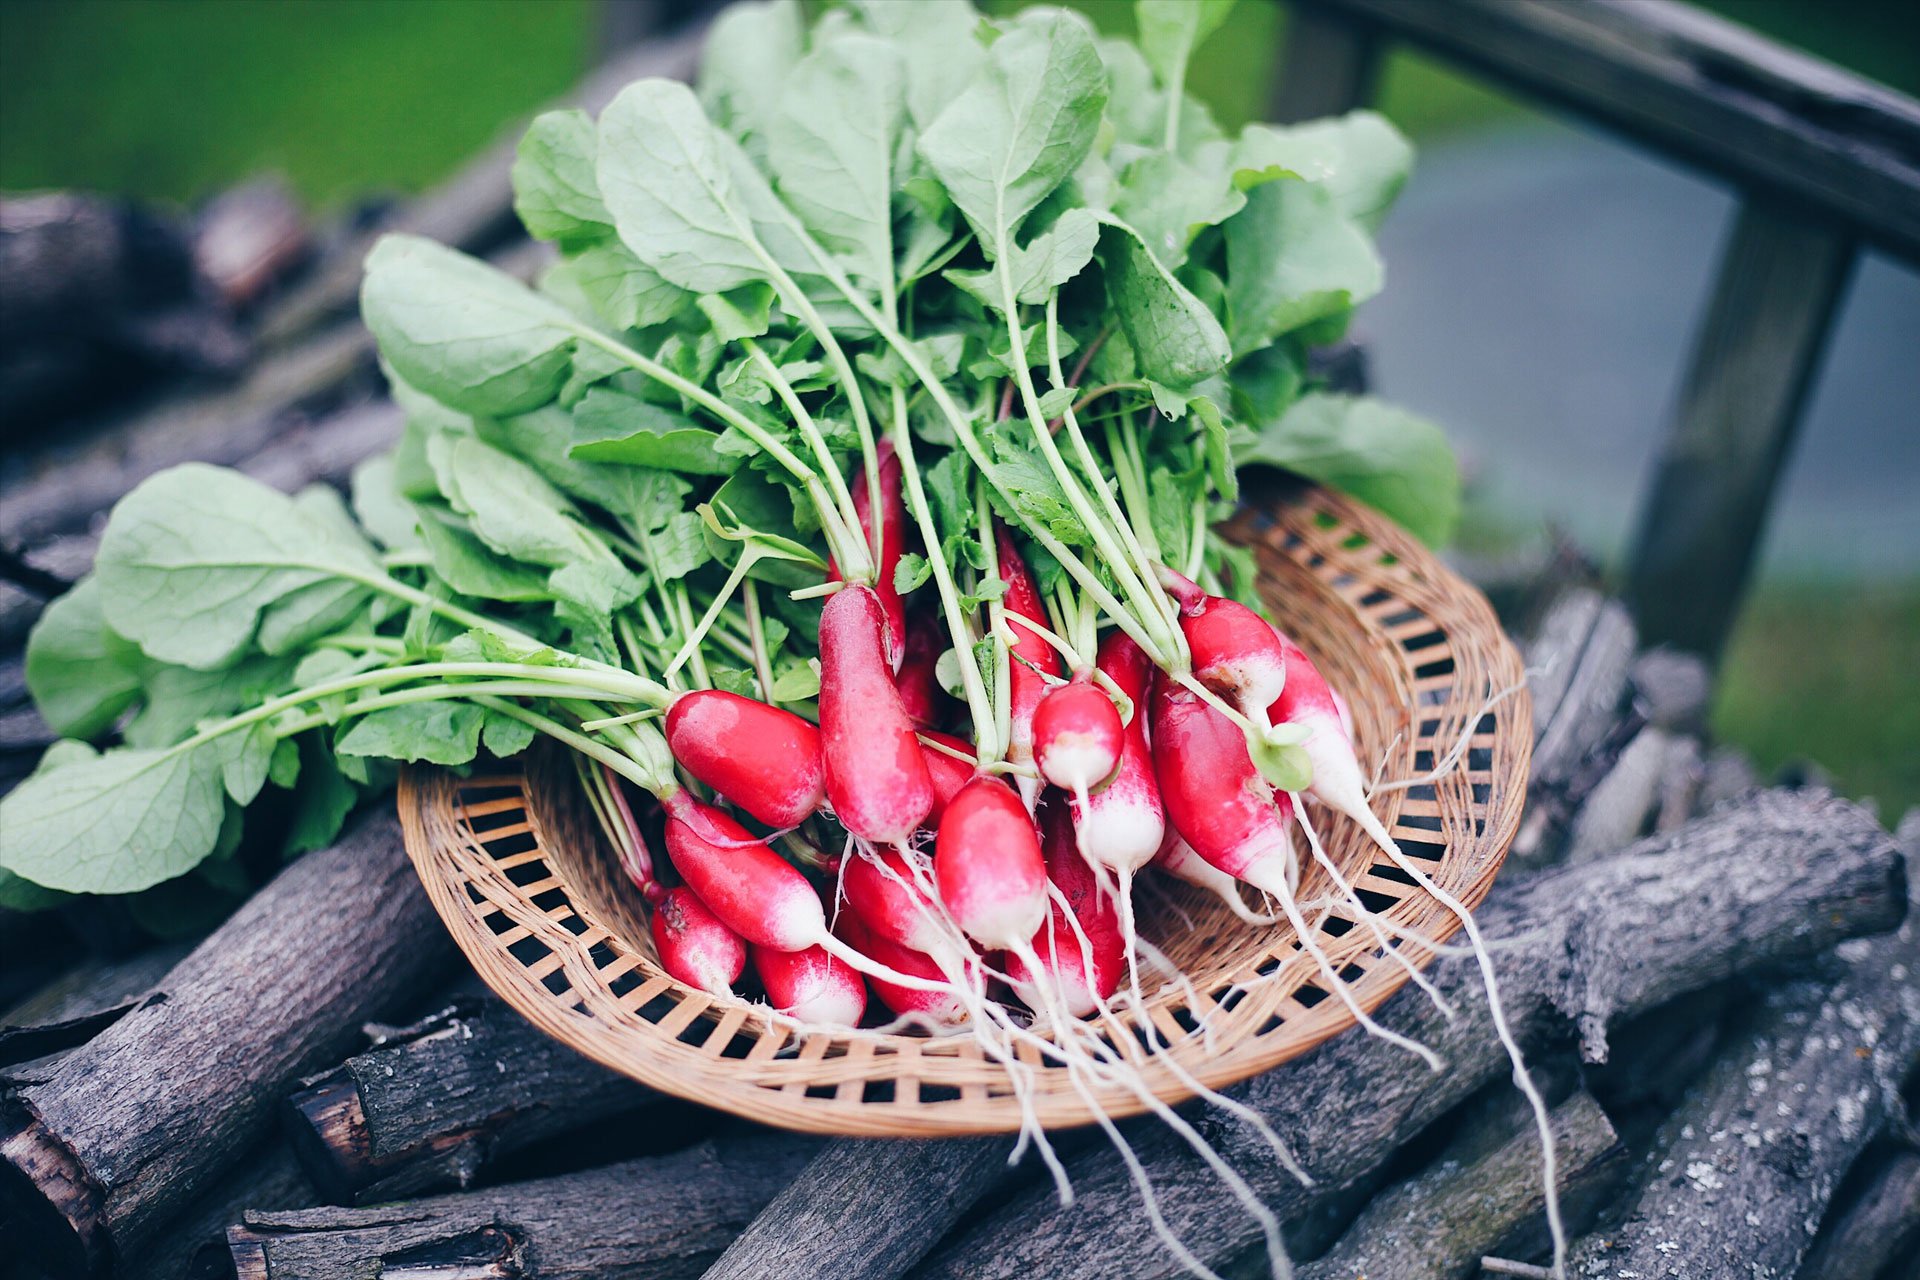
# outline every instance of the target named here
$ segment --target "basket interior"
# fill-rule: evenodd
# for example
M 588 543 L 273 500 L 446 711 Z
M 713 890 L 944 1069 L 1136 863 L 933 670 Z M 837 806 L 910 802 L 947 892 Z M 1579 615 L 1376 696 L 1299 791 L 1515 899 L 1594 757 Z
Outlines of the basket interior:
M 665 1091 L 773 1124 L 828 1133 L 923 1136 L 1015 1130 L 1023 1113 L 1008 1071 L 967 1038 L 857 1032 L 804 1034 L 763 1006 L 714 999 L 671 980 L 655 963 L 637 897 L 598 833 L 568 767 L 538 755 L 528 771 L 463 778 L 441 770 L 409 770 L 399 798 L 409 848 L 440 913 L 484 980 L 536 1024 L 594 1059 Z M 1466 735 L 1459 766 L 1434 782 L 1378 793 L 1373 807 L 1402 849 L 1441 887 L 1472 906 L 1482 899 L 1518 825 L 1532 731 L 1524 692 L 1485 709 L 1490 694 L 1518 683 L 1522 666 L 1483 598 L 1387 520 L 1322 490 L 1305 488 L 1243 511 L 1227 532 L 1255 550 L 1263 598 L 1350 706 L 1361 760 L 1388 780 L 1427 774 Z M 1289 925 L 1248 926 L 1207 892 L 1155 874 L 1136 896 L 1141 931 L 1175 962 L 1189 981 L 1168 983 L 1143 973 L 1152 1020 L 1183 1071 L 1218 1088 L 1299 1055 L 1356 1022 Z M 1412 937 L 1444 942 L 1460 922 L 1368 842 L 1353 822 L 1311 805 L 1307 816 L 1361 902 Z M 1298 894 L 1318 944 L 1361 1008 L 1372 1009 L 1408 979 L 1310 859 Z M 1049 1128 L 1089 1122 L 1089 1102 L 1066 1071 L 1023 1049 L 1031 1081 L 1029 1103 Z M 1109 1020 L 1098 1029 L 1108 1043 L 1140 1063 L 1148 1089 L 1167 1102 L 1190 1095 L 1178 1073 L 1144 1052 L 1142 1029 Z M 1137 1095 L 1116 1088 L 1093 1098 L 1112 1117 L 1146 1109 Z M 1431 950 L 1408 940 L 1401 953 L 1423 964 Z

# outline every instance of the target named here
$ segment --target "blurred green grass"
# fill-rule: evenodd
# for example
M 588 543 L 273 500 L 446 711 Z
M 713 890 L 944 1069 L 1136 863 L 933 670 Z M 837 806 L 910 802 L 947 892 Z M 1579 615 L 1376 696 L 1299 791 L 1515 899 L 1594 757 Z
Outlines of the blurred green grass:
M 309 204 L 326 209 L 375 193 L 428 188 L 515 121 L 571 85 L 591 62 L 599 5 L 589 0 L 0 0 L 0 190 L 69 185 L 192 203 L 262 170 L 280 170 Z M 1762 586 L 1734 637 L 1714 713 L 1716 730 L 1770 770 L 1795 758 L 1818 760 L 1850 794 L 1877 796 L 1889 821 L 1920 799 L 1920 582 L 1890 586 L 1822 582 Z M 1822 0 L 1715 0 L 1708 7 L 1907 91 L 1920 93 L 1920 4 L 1833 5 Z M 1195 60 L 1191 81 L 1229 128 L 1263 115 L 1287 14 L 1279 3 L 1245 0 Z M 1528 109 L 1431 61 L 1400 50 L 1385 65 L 1379 107 L 1419 141 L 1527 118 Z M 1127 0 L 1080 0 L 1103 30 L 1128 33 L 1134 20 Z

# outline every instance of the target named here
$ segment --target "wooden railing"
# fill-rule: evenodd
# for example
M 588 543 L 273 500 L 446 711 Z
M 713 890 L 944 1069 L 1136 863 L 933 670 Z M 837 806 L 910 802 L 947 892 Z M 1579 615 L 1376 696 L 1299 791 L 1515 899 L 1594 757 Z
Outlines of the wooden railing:
M 1854 264 L 1863 246 L 1920 264 L 1920 103 L 1686 6 L 1666 0 L 1297 0 L 1273 110 L 1277 119 L 1298 120 L 1366 105 L 1374 93 L 1383 54 L 1392 42 L 1405 42 L 1513 90 L 1598 124 L 1735 187 L 1740 205 L 1695 342 L 1656 479 L 1643 499 L 1627 569 L 1626 593 L 1646 637 L 1716 658 L 1725 643 L 1750 575 L 1772 498 Z

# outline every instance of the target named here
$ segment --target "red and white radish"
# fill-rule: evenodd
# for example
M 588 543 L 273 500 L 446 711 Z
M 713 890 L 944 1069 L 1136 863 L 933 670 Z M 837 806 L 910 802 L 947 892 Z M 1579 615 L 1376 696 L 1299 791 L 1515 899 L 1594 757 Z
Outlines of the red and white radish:
M 864 981 L 849 965 L 818 945 L 797 951 L 784 951 L 756 945 L 752 952 L 753 964 L 773 1008 L 811 1026 L 856 1027 L 865 1011 L 867 991 Z
M 1046 867 L 1031 815 L 1013 789 L 995 777 L 977 776 L 946 806 L 936 837 L 934 872 L 941 902 L 966 935 L 989 948 L 1022 950 L 1047 917 Z
M 1083 855 L 1119 874 L 1136 870 L 1153 858 L 1165 839 L 1166 821 L 1148 740 L 1149 700 L 1154 669 L 1150 659 L 1131 638 L 1118 630 L 1109 633 L 1100 646 L 1096 666 L 1133 704 L 1132 718 L 1125 724 L 1118 766 L 1104 786 L 1072 801 L 1072 815 Z
M 730 692 L 709 689 L 683 694 L 670 706 L 666 718 L 666 738 L 676 761 L 692 775 L 761 822 L 778 829 L 793 828 L 819 808 L 825 797 L 825 768 L 819 731 L 813 724 L 788 711 Z
M 936 798 L 924 756 L 887 664 L 884 639 L 885 621 L 880 597 L 869 587 L 853 585 L 840 590 L 824 605 L 819 629 L 821 685 L 818 701 L 827 797 L 837 818 L 852 834 L 871 843 L 894 844 L 906 840 L 931 812 Z
M 889 670 L 898 672 L 906 654 L 909 634 L 905 601 L 896 587 L 895 572 L 906 546 L 908 523 L 902 496 L 903 475 L 900 461 L 890 440 L 878 444 L 880 502 L 882 507 L 874 580 L 871 584 L 880 601 L 886 622 L 883 638 Z M 857 472 L 850 487 L 854 511 L 871 554 L 875 550 L 871 505 L 871 491 L 863 472 Z M 829 574 L 836 580 L 844 579 L 836 562 L 829 560 Z
M 1199 696 L 1161 675 L 1156 679 L 1151 701 L 1151 730 L 1156 774 L 1167 816 L 1174 829 L 1201 858 L 1218 869 L 1278 897 L 1290 894 L 1298 874 L 1288 830 L 1293 806 L 1284 793 L 1276 794 L 1252 763 L 1242 731 Z
M 687 884 L 725 925 L 754 945 L 795 952 L 816 944 L 826 935 L 826 919 L 818 897 L 807 878 L 727 814 L 693 799 L 682 789 L 663 801 L 668 813 L 666 845 L 673 864 Z
M 847 912 L 842 914 L 836 928 L 842 938 L 861 952 L 894 969 L 931 981 L 944 981 L 947 976 L 940 964 L 927 954 L 909 948 L 873 932 L 857 914 Z M 944 992 L 902 987 L 880 978 L 869 978 L 869 986 L 881 1003 L 896 1014 L 917 1016 L 939 1024 L 958 1025 L 969 1020 L 969 1002 L 956 992 Z
M 975 774 L 977 768 L 971 761 L 973 746 L 963 739 L 951 734 L 923 730 L 920 736 L 947 748 L 943 751 L 923 740 L 922 745 L 925 761 L 935 794 L 935 803 L 926 820 L 935 824 L 950 801 Z
M 1034 760 L 1045 780 L 1079 797 L 1104 783 L 1119 766 L 1125 732 L 1118 710 L 1106 692 L 1082 676 L 1069 682 L 1049 689 L 1037 705 L 1033 719 Z
M 929 730 L 940 724 L 949 700 L 938 679 L 937 663 L 944 646 L 944 632 L 937 617 L 925 610 L 908 615 L 904 655 L 895 676 L 895 683 L 900 692 L 903 706 L 912 721 L 923 730 Z
M 995 523 L 996 553 L 1000 578 L 1007 584 L 1000 604 L 1009 615 L 1008 624 L 1015 637 L 1009 656 L 1009 680 L 1011 720 L 1007 760 L 1019 767 L 1033 763 L 1033 718 L 1052 678 L 1064 676 L 1064 663 L 1057 650 L 1047 640 L 1018 620 L 1021 616 L 1044 624 L 1047 615 L 1037 585 L 1004 525 Z
M 650 932 L 663 969 L 670 975 L 691 986 L 717 996 L 728 996 L 743 973 L 747 957 L 747 944 L 700 900 L 693 891 L 683 886 L 667 891 L 653 910 Z
M 876 848 L 855 854 L 844 866 L 841 883 L 847 911 L 858 917 L 869 933 L 900 946 L 931 955 L 943 955 L 957 948 L 951 931 L 942 921 L 939 907 L 921 887 L 921 876 L 908 860 L 920 856 L 894 848 Z
M 1118 987 L 1128 964 L 1129 943 L 1114 895 L 1104 887 L 1077 850 L 1072 824 L 1063 804 L 1056 800 L 1041 805 L 1044 860 L 1048 877 L 1058 892 L 1046 922 L 1031 940 L 1030 947 L 1066 1013 L 1078 1019 L 1096 1011 Z M 1042 995 L 1023 957 L 1009 955 L 1005 969 L 1016 994 L 1032 1007 L 1041 1008 Z
M 1233 600 L 1204 593 L 1195 584 L 1172 571 L 1162 569 L 1162 583 L 1179 604 L 1180 624 L 1190 651 L 1194 678 L 1237 708 L 1261 730 L 1268 725 L 1268 708 L 1282 696 L 1287 680 L 1286 654 L 1273 627 L 1251 609 Z
M 1222 900 L 1235 915 L 1250 924 L 1265 925 L 1273 923 L 1275 917 L 1250 910 L 1241 896 L 1237 880 L 1200 857 L 1178 833 L 1169 828 L 1166 833 L 1167 839 L 1153 861 L 1153 865 L 1177 878 L 1212 892 Z

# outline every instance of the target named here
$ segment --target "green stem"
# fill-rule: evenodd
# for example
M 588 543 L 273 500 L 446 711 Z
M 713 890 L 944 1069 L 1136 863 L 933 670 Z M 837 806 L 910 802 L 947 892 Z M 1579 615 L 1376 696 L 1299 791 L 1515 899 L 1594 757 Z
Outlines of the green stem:
M 773 704 L 773 681 L 770 658 L 767 648 L 756 583 L 749 578 L 743 585 L 743 598 L 752 662 L 760 686 L 762 699 Z
M 982 753 L 982 760 L 1000 760 L 1011 746 L 1012 726 L 1010 661 L 1011 650 L 1007 640 L 1004 597 L 1003 593 L 987 600 L 988 622 L 987 635 L 993 647 L 994 663 L 993 722 L 997 733 L 999 750 L 991 755 Z M 987 480 L 983 477 L 975 483 L 975 506 L 978 522 L 978 535 L 986 563 L 982 573 L 989 582 L 1003 578 L 999 562 L 998 541 L 994 535 L 992 510 L 986 494 Z
M 285 737 L 393 707 L 443 700 L 475 700 L 481 694 L 509 697 L 567 700 L 584 700 L 580 690 L 568 686 L 523 680 L 484 680 L 461 684 L 421 686 L 387 692 L 351 702 L 336 713 L 314 712 L 279 727 L 278 736 Z M 633 699 L 600 694 L 594 700 L 629 701 Z M 637 714 L 651 716 L 662 714 L 656 707 Z
M 679 625 L 690 640 L 694 642 L 691 652 L 691 664 L 694 680 L 701 688 L 712 688 L 712 683 L 704 656 L 699 646 L 692 611 L 690 598 L 684 582 L 677 582 L 672 597 L 672 602 Z
M 511 702 L 486 696 L 473 699 L 479 704 L 527 724 L 588 757 L 606 765 L 651 794 L 662 798 L 678 788 L 671 778 L 657 778 L 638 761 L 560 723 Z
M 663 671 L 663 675 L 670 676 L 691 658 L 695 660 L 697 673 L 704 667 L 698 653 L 700 645 L 715 623 L 733 592 L 737 590 L 758 558 L 755 547 L 749 544 L 742 547 L 738 562 L 697 624 L 691 628 L 680 650 Z
M 864 535 L 858 534 L 859 524 L 858 513 L 830 448 L 814 419 L 788 381 L 756 342 L 743 338 L 742 346 L 756 363 L 792 417 L 815 455 L 838 510 L 836 519 L 830 524 L 823 522 L 823 530 L 842 574 L 852 581 L 872 582 L 878 554 L 871 554 Z
M 1163 554 L 1153 527 L 1146 479 L 1137 454 L 1128 446 L 1125 436 L 1131 433 L 1131 422 L 1124 433 L 1118 421 L 1111 420 L 1106 423 L 1105 435 L 1109 452 L 1129 516 L 1129 521 L 1140 541 L 1142 551 L 1152 562 L 1158 562 Z
M 920 531 L 962 679 L 963 690 L 976 731 L 976 742 L 984 755 L 999 744 L 992 738 L 993 704 L 985 689 L 972 648 L 973 640 L 949 564 L 941 553 L 941 540 L 922 486 L 902 388 L 895 386 L 892 393 L 892 440 L 902 465 L 903 493 L 909 512 Z M 997 758 L 997 751 L 986 757 Z

